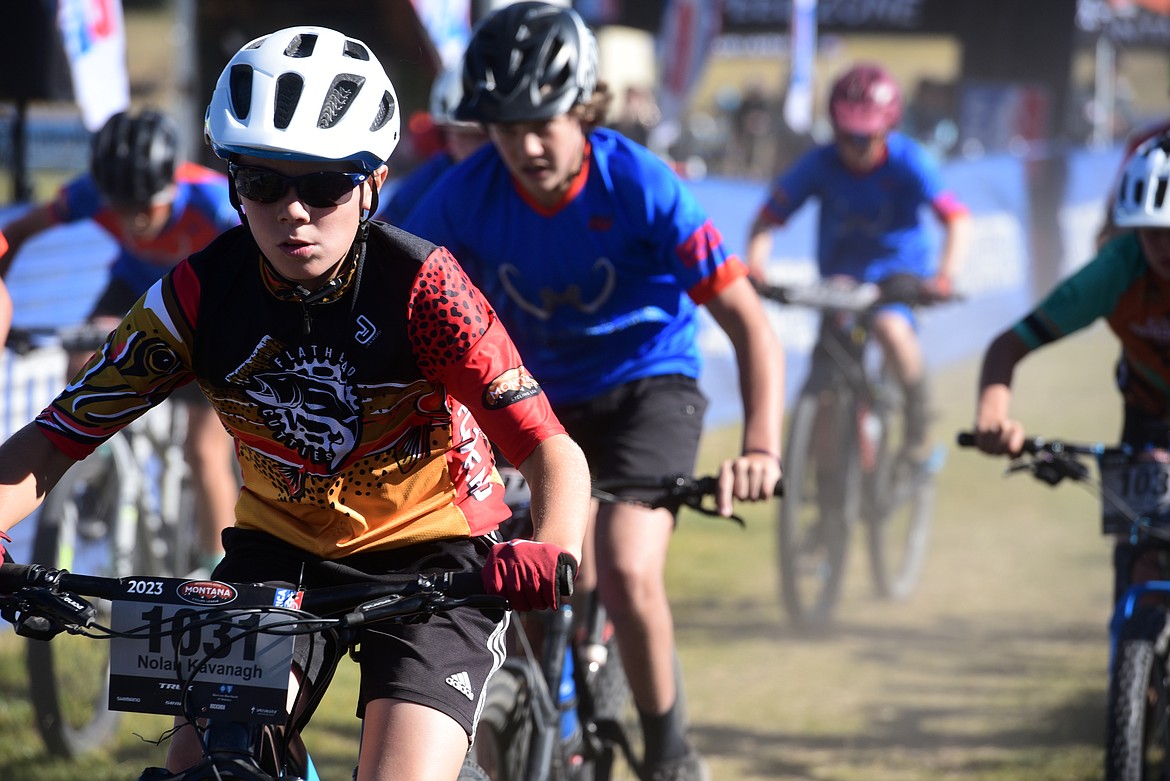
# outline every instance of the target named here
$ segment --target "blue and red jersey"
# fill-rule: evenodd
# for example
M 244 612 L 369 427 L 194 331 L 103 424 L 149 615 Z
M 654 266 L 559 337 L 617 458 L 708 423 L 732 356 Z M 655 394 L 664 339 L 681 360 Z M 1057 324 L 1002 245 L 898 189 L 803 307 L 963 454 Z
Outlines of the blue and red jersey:
M 529 367 L 555 406 L 589 399 L 643 377 L 676 374 L 698 377 L 702 363 L 696 342 L 697 308 L 747 272 L 743 262 L 728 253 L 720 235 L 678 176 L 651 152 L 611 130 L 598 129 L 589 134 L 584 164 L 563 201 L 550 209 L 527 197 L 490 144 L 450 170 L 409 215 L 404 228 L 450 249 L 498 312 Z
M 110 269 L 111 277 L 125 282 L 140 294 L 186 257 L 203 248 L 222 232 L 239 224 L 238 214 L 230 202 L 227 176 L 190 162 L 179 166 L 175 175 L 176 191 L 169 220 L 158 236 L 144 240 L 124 232 L 115 213 L 101 195 L 92 176 L 84 174 L 67 183 L 59 192 L 50 206 L 55 221 L 65 223 L 91 218 L 119 244 L 119 252 Z
M 923 277 L 933 275 L 938 260 L 922 212 L 929 206 L 943 223 L 968 211 L 943 185 L 937 165 L 915 141 L 895 131 L 887 137 L 887 158 L 869 173 L 857 174 L 844 167 L 834 144 L 818 146 L 804 155 L 787 171 L 776 178 L 762 212 L 775 223 L 783 224 L 811 198 L 820 203 L 817 256 L 821 276 L 843 275 L 873 283 L 900 272 Z
M 410 212 L 422 199 L 430 188 L 456 161 L 447 151 L 441 151 L 432 155 L 416 168 L 397 182 L 387 198 L 382 201 L 374 217 L 394 225 L 402 224 Z

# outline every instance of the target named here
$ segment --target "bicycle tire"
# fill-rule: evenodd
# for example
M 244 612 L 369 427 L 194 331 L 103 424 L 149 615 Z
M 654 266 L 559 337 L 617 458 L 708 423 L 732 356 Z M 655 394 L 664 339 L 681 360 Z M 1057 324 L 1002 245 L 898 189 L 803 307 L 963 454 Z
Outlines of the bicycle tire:
M 636 752 L 641 749 L 643 741 L 640 718 L 637 713 L 623 664 L 617 639 L 612 634 L 605 640 L 606 661 L 590 679 L 588 685 L 593 710 L 592 721 L 600 750 L 590 761 L 593 781 L 638 781 L 640 774 Z M 676 683 L 680 698 L 684 696 L 676 659 Z
M 530 713 L 531 694 L 528 680 L 523 671 L 515 669 L 509 661 L 491 677 L 484 695 L 482 708 L 468 758 L 494 781 L 522 781 L 526 774 L 528 753 L 532 732 Z
M 32 555 L 34 563 L 120 578 L 134 573 L 138 535 L 128 536 L 125 524 L 135 524 L 133 502 L 128 503 L 119 471 L 124 469 L 117 451 L 119 444 L 111 440 L 88 458 L 74 465 L 47 497 L 36 524 Z M 37 726 L 48 750 L 54 755 L 72 758 L 87 752 L 106 742 L 115 733 L 122 714 L 108 709 L 109 645 L 86 638 L 63 634 L 48 642 L 28 641 L 26 663 Z M 109 625 L 109 603 L 93 599 L 100 623 Z
M 860 465 L 857 453 L 851 398 L 844 392 L 810 393 L 801 393 L 791 416 L 785 458 L 785 498 L 779 505 L 778 551 L 781 598 L 790 620 L 800 628 L 820 628 L 830 623 L 840 597 L 851 527 L 860 503 Z M 828 447 L 839 463 L 822 466 L 817 457 L 818 449 Z M 825 441 L 819 434 L 818 427 L 830 426 L 831 441 Z
M 1165 618 L 1161 611 L 1146 611 L 1129 622 L 1118 642 L 1111 671 L 1108 698 L 1105 764 L 1105 781 L 1141 781 L 1165 778 L 1170 774 L 1170 695 L 1167 684 L 1166 656 L 1157 653 L 1158 637 L 1162 630 Z
M 901 394 L 892 387 L 878 386 L 883 388 L 882 398 L 869 413 L 877 429 L 870 441 L 874 452 L 873 468 L 867 473 L 863 515 L 866 522 L 871 575 L 875 592 L 881 598 L 899 600 L 907 599 L 917 589 L 928 548 L 933 510 L 934 480 L 930 472 L 910 459 L 904 442 L 905 416 Z M 859 436 L 866 437 L 868 432 L 862 431 Z

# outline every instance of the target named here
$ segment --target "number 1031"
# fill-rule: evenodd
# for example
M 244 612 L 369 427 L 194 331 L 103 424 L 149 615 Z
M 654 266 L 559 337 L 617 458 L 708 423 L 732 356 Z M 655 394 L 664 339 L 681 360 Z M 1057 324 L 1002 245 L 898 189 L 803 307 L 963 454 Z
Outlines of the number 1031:
M 164 606 L 158 604 L 140 615 L 149 626 L 149 653 L 162 653 L 164 631 L 170 637 L 172 647 L 180 656 L 189 657 L 199 654 L 212 658 L 223 658 L 230 655 L 238 637 L 242 633 L 239 643 L 243 661 L 255 661 L 258 634 L 255 630 L 259 627 L 261 617 L 257 614 L 228 616 L 185 608 L 178 609 L 171 615 L 164 615 Z M 205 641 L 204 636 L 208 630 L 211 634 Z

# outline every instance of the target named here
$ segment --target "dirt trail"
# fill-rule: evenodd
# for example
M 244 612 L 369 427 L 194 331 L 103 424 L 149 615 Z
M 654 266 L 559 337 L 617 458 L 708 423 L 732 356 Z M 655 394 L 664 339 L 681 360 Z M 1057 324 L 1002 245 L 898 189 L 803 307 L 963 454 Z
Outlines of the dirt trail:
M 907 603 L 883 603 L 872 596 L 862 541 L 855 540 L 842 609 L 834 629 L 813 638 L 794 631 L 781 616 L 776 590 L 773 520 L 753 515 L 746 533 L 692 519 L 677 536 L 671 563 L 671 578 L 695 735 L 719 779 L 818 779 L 884 781 L 919 779 L 1087 779 L 1100 777 L 1110 572 L 1108 543 L 1098 534 L 1098 504 L 1074 484 L 1051 489 L 1024 476 L 1002 478 L 1003 463 L 952 447 L 938 485 L 937 520 L 921 588 Z M 1035 433 L 1072 439 L 1106 440 L 1118 432 L 1119 404 L 1109 379 L 1116 349 L 1108 332 L 1099 329 L 1032 356 L 1017 372 L 1018 414 Z M 969 425 L 974 404 L 975 363 L 944 372 L 936 380 L 937 438 L 948 442 Z

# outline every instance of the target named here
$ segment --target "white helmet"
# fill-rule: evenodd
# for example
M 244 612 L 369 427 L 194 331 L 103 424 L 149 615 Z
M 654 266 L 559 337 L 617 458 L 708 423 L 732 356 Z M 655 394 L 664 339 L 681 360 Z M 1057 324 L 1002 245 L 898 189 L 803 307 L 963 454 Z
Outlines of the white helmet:
M 252 41 L 239 50 L 222 71 L 207 110 L 204 131 L 216 155 L 227 160 L 234 154 L 298 160 L 354 161 L 369 173 L 387 161 L 400 139 L 400 117 L 395 90 L 380 62 L 364 43 L 324 27 L 304 26 L 284 29 Z
M 462 98 L 463 93 L 462 76 L 463 64 L 461 59 L 455 66 L 442 70 L 436 77 L 431 87 L 429 102 L 429 112 L 434 123 L 442 127 L 480 127 L 478 122 L 459 121 L 454 118 L 454 113 Z
M 1170 133 L 1153 137 L 1141 144 L 1131 155 L 1125 166 L 1113 205 L 1113 221 L 1118 227 L 1133 228 L 1170 228 L 1170 149 Z

